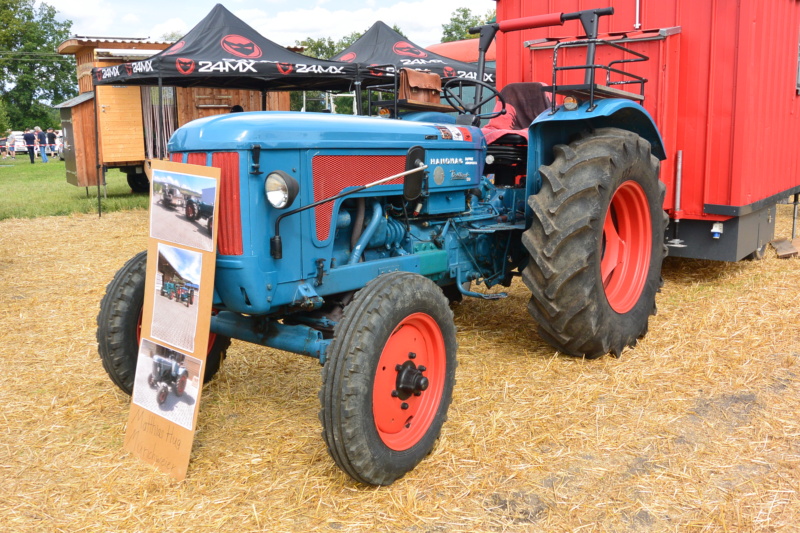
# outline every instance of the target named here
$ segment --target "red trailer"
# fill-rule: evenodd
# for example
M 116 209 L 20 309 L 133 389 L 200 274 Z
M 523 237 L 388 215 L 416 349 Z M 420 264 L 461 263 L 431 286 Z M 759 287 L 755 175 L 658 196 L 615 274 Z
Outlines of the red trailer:
M 774 234 L 775 204 L 800 192 L 800 75 L 798 49 L 800 42 L 800 0 L 717 0 L 701 2 L 694 0 L 497 0 L 497 21 L 544 14 L 614 7 L 614 16 L 600 19 L 600 37 L 650 57 L 647 62 L 625 63 L 625 71 L 646 78 L 644 107 L 652 114 L 664 138 L 668 159 L 662 163 L 661 178 L 668 187 L 664 207 L 672 219 L 665 238 L 672 256 L 734 261 L 763 251 Z M 553 83 L 554 52 L 557 44 L 580 38 L 580 24 L 566 24 L 554 27 L 498 34 L 497 56 L 505 59 L 497 67 L 498 86 L 524 81 Z M 586 49 L 558 47 L 557 65 L 583 64 Z M 608 47 L 598 47 L 596 64 L 634 57 Z M 579 83 L 584 71 L 558 71 L 557 84 Z

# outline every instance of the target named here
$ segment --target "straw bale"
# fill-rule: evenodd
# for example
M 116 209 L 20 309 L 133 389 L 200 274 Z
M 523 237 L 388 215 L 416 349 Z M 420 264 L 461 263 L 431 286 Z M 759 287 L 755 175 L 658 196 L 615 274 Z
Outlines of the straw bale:
M 96 216 L 89 215 L 0 221 L 0 317 L 0 405 L 1 531 L 388 531 L 421 532 L 494 531 L 792 531 L 800 521 L 800 353 L 797 290 L 800 285 L 800 259 L 778 259 L 771 249 L 763 260 L 732 264 L 668 258 L 664 266 L 664 284 L 648 335 L 617 359 L 608 356 L 591 362 L 562 356 L 540 339 L 526 310 L 528 297 L 524 284 L 514 282 L 505 301 L 466 301 L 454 307 L 459 343 L 459 365 L 453 403 L 438 446 L 419 467 L 389 488 L 370 488 L 352 483 L 328 458 L 317 419 L 320 370 L 316 360 L 235 341 L 218 377 L 204 391 L 188 478 L 178 483 L 121 449 L 130 399 L 112 386 L 98 359 L 94 335 L 99 301 L 116 269 L 146 245 L 147 217 L 143 210 Z M 777 237 L 790 237 L 791 206 L 779 205 Z

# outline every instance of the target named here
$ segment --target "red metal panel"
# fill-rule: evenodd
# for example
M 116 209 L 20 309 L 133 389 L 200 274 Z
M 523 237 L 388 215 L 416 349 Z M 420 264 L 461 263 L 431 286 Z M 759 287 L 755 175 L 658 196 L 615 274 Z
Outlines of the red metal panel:
M 800 152 L 795 146 L 800 135 L 800 98 L 796 93 L 798 41 L 800 37 L 800 0 L 754 0 L 697 2 L 693 0 L 497 0 L 498 20 L 610 6 L 615 7 L 615 14 L 599 27 L 601 32 L 625 32 L 628 37 L 636 37 L 636 7 L 639 3 L 642 30 L 681 27 L 680 38 L 671 37 L 659 44 L 633 44 L 629 46 L 652 57 L 648 67 L 634 66 L 628 69 L 649 79 L 644 106 L 651 112 L 664 137 L 669 159 L 662 164 L 662 179 L 669 185 L 665 208 L 674 208 L 674 163 L 678 150 L 683 153 L 682 218 L 720 220 L 728 217 L 706 213 L 716 206 L 746 206 L 799 186 Z M 504 34 L 498 36 L 498 81 L 501 86 L 514 81 L 551 81 L 552 51 L 527 51 L 522 43 L 534 39 L 574 38 L 582 33 L 578 22 L 568 21 L 564 26 Z M 582 60 L 579 50 L 571 50 L 563 57 L 573 65 Z M 608 59 L 606 52 L 598 52 L 598 59 Z
M 239 163 L 239 154 L 235 152 L 214 152 L 212 156 L 212 166 L 221 169 L 218 216 L 219 220 L 214 222 L 218 229 L 218 252 L 223 255 L 243 255 L 240 204 Z
M 365 185 L 374 181 L 405 171 L 405 156 L 384 156 L 318 155 L 313 158 L 312 167 L 314 186 L 314 202 L 336 195 L 346 188 Z M 329 238 L 332 219 L 333 202 L 328 202 L 315 208 L 316 232 L 318 241 L 325 241 Z M 403 177 L 390 181 L 386 184 L 397 184 L 403 182 Z

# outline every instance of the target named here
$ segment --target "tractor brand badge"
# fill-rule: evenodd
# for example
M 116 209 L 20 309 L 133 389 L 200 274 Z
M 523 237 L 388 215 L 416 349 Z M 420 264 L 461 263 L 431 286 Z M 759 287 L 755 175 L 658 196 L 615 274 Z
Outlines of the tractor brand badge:
M 463 127 L 456 128 L 461 132 L 463 140 L 466 141 L 472 141 L 472 138 L 471 133 L 468 128 L 464 127 Z
M 195 61 L 191 59 L 187 58 L 176 58 L 176 68 L 178 72 L 184 75 L 188 75 L 192 73 L 195 69 Z
M 457 77 L 457 73 L 455 69 L 453 67 L 447 66 L 443 68 L 443 77 L 446 78 L 452 78 Z
M 403 41 L 399 41 L 394 44 L 393 50 L 397 55 L 406 56 L 417 58 L 424 58 L 429 57 L 427 53 L 413 45 L 407 42 Z
M 253 59 L 261 57 L 262 51 L 258 45 L 248 38 L 234 34 L 230 34 L 222 38 L 220 42 L 221 47 L 227 52 L 239 57 Z
M 133 67 L 131 63 L 125 63 L 125 69 L 127 73 L 129 76 L 133 74 Z
M 185 41 L 179 41 L 173 45 L 164 52 L 164 55 L 172 55 L 176 53 L 180 50 L 186 45 Z
M 350 52 L 340 58 L 340 61 L 345 62 L 352 62 L 356 59 L 357 55 L 355 52 Z
M 452 140 L 453 137 L 451 131 L 445 126 L 437 125 L 436 127 L 439 131 L 442 139 L 447 140 Z
M 284 75 L 287 75 L 291 73 L 294 69 L 294 65 L 290 63 L 277 63 L 277 67 L 279 72 Z

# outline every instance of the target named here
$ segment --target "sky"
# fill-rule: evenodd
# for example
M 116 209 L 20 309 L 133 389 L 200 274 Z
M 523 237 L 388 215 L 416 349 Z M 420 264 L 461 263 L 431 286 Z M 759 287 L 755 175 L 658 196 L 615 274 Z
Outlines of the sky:
M 474 15 L 483 15 L 497 6 L 494 0 L 190 0 L 45 0 L 59 12 L 59 20 L 71 20 L 73 35 L 100 37 L 149 37 L 154 40 L 160 40 L 164 34 L 174 32 L 184 34 L 209 13 L 216 3 L 221 3 L 229 10 L 267 38 L 283 46 L 291 46 L 307 37 L 318 38 L 328 37 L 337 40 L 355 31 L 363 32 L 379 19 L 390 26 L 397 25 L 409 39 L 419 46 L 426 47 L 441 41 L 442 26 L 450 21 L 452 13 L 459 7 L 469 8 Z
M 202 253 L 174 247 L 160 242 L 158 246 L 158 251 L 183 278 L 195 284 L 199 285 L 201 276 L 202 262 Z

